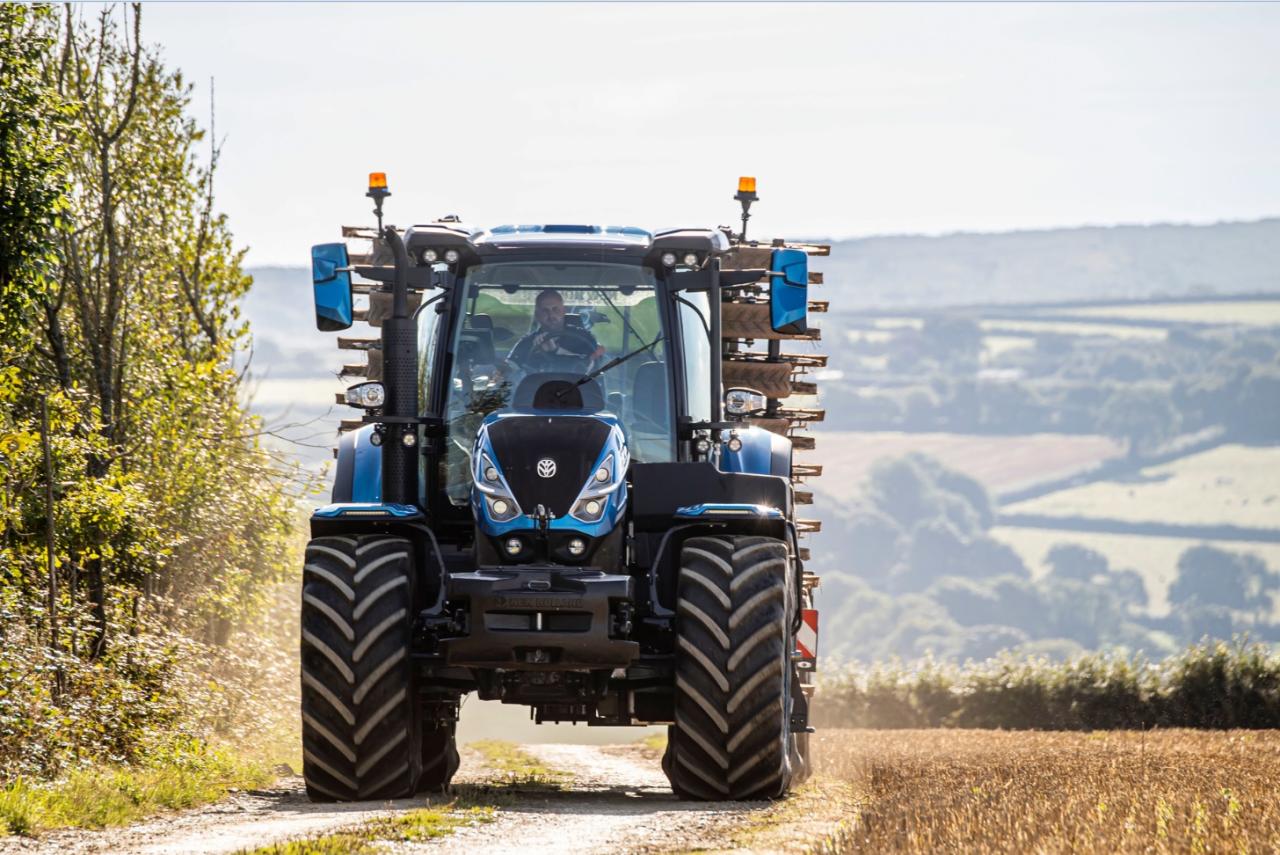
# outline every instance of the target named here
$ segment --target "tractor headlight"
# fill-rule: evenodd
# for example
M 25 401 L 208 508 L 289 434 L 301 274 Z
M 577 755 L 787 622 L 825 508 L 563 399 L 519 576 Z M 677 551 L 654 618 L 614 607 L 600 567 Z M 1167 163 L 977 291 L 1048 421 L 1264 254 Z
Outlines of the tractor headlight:
M 385 388 L 380 382 L 367 382 L 351 386 L 346 390 L 345 397 L 347 405 L 369 409 L 375 409 L 384 405 L 386 397 Z
M 473 488 L 480 495 L 491 520 L 498 523 L 510 521 L 521 514 L 521 510 L 503 476 L 490 455 L 486 434 L 482 431 L 477 440 L 477 444 L 473 454 Z
M 664 266 L 669 268 L 675 266 L 678 257 L 672 252 L 664 252 L 661 257 L 661 262 Z
M 753 389 L 736 387 L 727 390 L 724 395 L 724 406 L 726 415 L 739 418 L 749 416 L 764 411 L 768 403 L 768 399 L 761 393 Z
M 450 265 L 456 264 L 461 256 L 456 249 L 450 249 L 445 252 L 444 257 L 445 262 Z
M 513 498 L 506 497 L 484 496 L 489 515 L 494 522 L 507 522 L 519 515 L 520 510 Z
M 696 267 L 698 263 L 699 259 L 698 255 L 695 253 L 686 253 L 683 257 L 682 261 L 685 266 L 690 267 Z
M 500 472 L 487 453 L 481 452 L 476 455 L 476 463 L 473 474 L 475 486 L 483 493 L 494 495 L 503 495 L 510 496 L 511 494 Z
M 593 523 L 600 520 L 607 504 L 607 497 L 580 498 L 571 511 L 571 515 L 584 522 Z
M 625 448 L 619 445 L 619 450 L 610 452 L 593 472 L 582 489 L 570 512 L 571 516 L 583 522 L 594 523 L 602 518 L 609 503 L 609 496 L 621 486 L 625 473 L 627 462 Z
M 434 264 L 439 259 L 439 255 L 437 251 L 433 249 L 425 249 L 422 254 L 423 261 L 427 264 Z

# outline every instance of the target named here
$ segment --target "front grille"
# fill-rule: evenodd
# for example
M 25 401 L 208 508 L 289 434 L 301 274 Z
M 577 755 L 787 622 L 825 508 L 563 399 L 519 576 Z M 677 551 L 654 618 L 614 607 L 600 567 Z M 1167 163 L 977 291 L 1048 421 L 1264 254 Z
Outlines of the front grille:
M 491 424 L 488 429 L 490 442 L 507 481 L 521 509 L 530 515 L 540 503 L 557 517 L 565 516 L 591 473 L 611 430 L 608 424 L 594 418 L 573 416 L 510 416 Z M 539 462 L 547 460 L 554 462 L 555 474 L 548 478 L 539 473 Z

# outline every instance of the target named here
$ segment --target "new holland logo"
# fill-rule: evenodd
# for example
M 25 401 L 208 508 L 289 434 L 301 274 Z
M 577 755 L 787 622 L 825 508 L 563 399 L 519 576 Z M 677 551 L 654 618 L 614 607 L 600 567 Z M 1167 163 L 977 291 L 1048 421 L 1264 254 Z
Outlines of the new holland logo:
M 555 461 L 550 458 L 543 458 L 537 462 L 537 472 L 540 477 L 545 478 L 551 478 L 555 476 L 557 469 Z

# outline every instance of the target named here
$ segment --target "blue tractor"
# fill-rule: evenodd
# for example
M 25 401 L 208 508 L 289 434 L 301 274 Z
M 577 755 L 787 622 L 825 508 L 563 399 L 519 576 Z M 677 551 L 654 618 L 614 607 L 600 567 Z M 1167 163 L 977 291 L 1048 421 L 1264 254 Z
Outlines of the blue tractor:
M 357 254 L 344 241 L 312 248 L 316 324 L 338 332 L 359 319 L 380 327 L 382 336 L 351 345 L 368 351 L 367 380 L 348 389 L 344 401 L 365 414 L 340 440 L 331 504 L 314 511 L 305 561 L 301 632 L 304 777 L 313 800 L 387 799 L 447 788 L 459 764 L 454 735 L 464 695 L 529 706 L 536 721 L 620 726 L 669 724 L 664 769 L 679 797 L 704 800 L 776 798 L 807 775 L 810 683 L 816 660 L 815 577 L 804 572 L 789 428 L 805 415 L 779 405 L 787 390 L 721 386 L 726 375 L 790 383 L 797 366 L 778 350 L 782 339 L 816 337 L 807 326 L 808 255 L 823 248 L 747 242 L 744 232 L 755 181 L 740 183 L 744 230 L 688 229 L 653 233 L 629 226 L 523 225 L 472 231 L 452 218 L 402 229 L 381 226 L 385 178 L 370 176 L 378 228 L 347 230 L 366 247 Z

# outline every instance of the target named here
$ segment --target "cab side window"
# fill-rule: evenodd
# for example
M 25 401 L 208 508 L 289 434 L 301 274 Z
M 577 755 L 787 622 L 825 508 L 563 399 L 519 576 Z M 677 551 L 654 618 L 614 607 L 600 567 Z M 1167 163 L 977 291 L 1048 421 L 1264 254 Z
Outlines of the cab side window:
M 683 366 L 686 401 L 689 416 L 696 421 L 709 421 L 711 417 L 711 344 L 709 338 L 709 302 L 706 293 L 684 293 L 677 303 L 680 322 L 681 340 L 684 359 Z
M 419 311 L 417 317 L 417 332 L 419 407 L 421 415 L 425 415 L 430 405 L 431 382 L 433 374 L 435 353 L 440 327 L 438 310 L 442 304 L 440 300 L 423 306 Z

